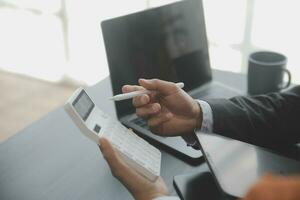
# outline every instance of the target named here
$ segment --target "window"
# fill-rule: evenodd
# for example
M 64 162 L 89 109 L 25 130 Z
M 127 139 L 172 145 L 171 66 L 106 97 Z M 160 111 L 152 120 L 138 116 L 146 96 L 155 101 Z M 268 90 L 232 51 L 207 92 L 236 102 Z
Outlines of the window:
M 58 81 L 64 79 L 69 79 L 88 84 L 94 84 L 108 75 L 108 70 L 105 51 L 101 33 L 100 22 L 105 19 L 122 15 L 173 2 L 177 0 L 130 0 L 126 1 L 72 0 L 0 0 L 0 24 L 1 28 L 0 35 L 0 69 L 12 71 L 52 81 Z M 250 52 L 262 49 L 283 52 L 288 58 L 288 68 L 291 70 L 294 82 L 300 83 L 300 72 L 299 68 L 300 62 L 298 58 L 300 42 L 300 30 L 297 26 L 297 19 L 300 19 L 300 14 L 297 9 L 297 1 L 289 0 L 229 0 L 225 1 L 213 0 L 203 0 L 204 5 L 211 63 L 213 68 L 246 73 L 247 69 L 247 58 Z
M 52 80 L 59 80 L 58 76 L 63 68 L 58 68 L 54 66 L 64 66 L 65 62 L 65 54 L 64 35 L 62 27 L 62 22 L 59 14 L 61 11 L 61 4 L 60 0 L 43 1 L 33 0 L 10 0 L 0 2 L 0 24 L 1 28 L 0 35 L 0 53 L 1 57 L 0 62 L 0 68 L 15 72 L 29 74 L 43 79 Z

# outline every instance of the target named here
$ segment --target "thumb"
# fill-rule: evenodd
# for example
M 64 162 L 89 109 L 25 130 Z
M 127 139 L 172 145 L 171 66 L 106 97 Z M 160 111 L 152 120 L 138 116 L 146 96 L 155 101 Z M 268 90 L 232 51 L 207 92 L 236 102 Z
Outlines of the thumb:
M 99 147 L 110 168 L 113 175 L 115 177 L 121 181 L 127 187 L 131 186 L 129 185 L 134 185 L 134 182 L 141 179 L 141 175 L 140 175 L 132 169 L 125 164 L 121 159 L 111 144 L 106 138 L 102 137 L 101 137 L 99 141 L 100 145 Z
M 175 83 L 161 80 L 157 79 L 139 79 L 139 84 L 145 88 L 149 90 L 153 90 L 157 91 L 162 94 L 165 95 L 170 95 L 179 91 L 179 89 L 176 85 Z
M 104 157 L 111 169 L 111 170 L 115 176 L 119 176 L 120 175 L 119 172 L 122 172 L 125 166 L 123 162 L 119 157 L 111 144 L 106 138 L 102 137 L 100 139 L 100 143 L 99 147 Z

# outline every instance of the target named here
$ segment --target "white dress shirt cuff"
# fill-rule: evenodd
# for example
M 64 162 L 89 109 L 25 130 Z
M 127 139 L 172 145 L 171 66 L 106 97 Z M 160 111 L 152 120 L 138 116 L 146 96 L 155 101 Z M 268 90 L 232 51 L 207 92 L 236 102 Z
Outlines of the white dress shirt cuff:
M 159 197 L 152 200 L 180 200 L 179 197 L 171 196 L 165 196 L 163 197 Z
M 213 131 L 213 115 L 212 110 L 210 106 L 207 102 L 201 100 L 197 100 L 202 110 L 203 116 L 202 114 L 203 120 L 202 118 L 202 123 L 200 131 L 206 133 L 212 133 Z
M 213 132 L 213 119 L 212 110 L 210 106 L 207 102 L 201 100 L 197 100 L 198 103 L 202 111 L 202 123 L 200 131 L 202 132 L 209 133 Z M 196 149 L 200 148 L 199 147 L 199 145 L 195 136 L 196 136 L 194 132 L 193 134 L 187 135 L 182 136 L 182 137 L 185 141 L 187 144 L 187 146 L 190 146 Z

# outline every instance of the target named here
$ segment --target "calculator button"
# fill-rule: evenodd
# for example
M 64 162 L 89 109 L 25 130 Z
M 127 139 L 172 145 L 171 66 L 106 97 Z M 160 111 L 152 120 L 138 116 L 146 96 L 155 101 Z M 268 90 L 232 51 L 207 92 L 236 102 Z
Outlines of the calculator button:
M 147 168 L 151 173 L 156 174 L 156 173 L 152 168 L 148 167 Z
M 133 156 L 130 152 L 125 149 L 122 149 L 122 152 L 128 157 L 133 158 Z
M 113 143 L 113 146 L 118 149 L 120 149 L 121 148 L 119 144 L 117 143 Z
M 159 150 L 154 147 L 145 140 L 137 135 L 132 131 L 123 126 L 121 123 L 110 120 L 104 130 L 100 130 L 105 134 L 105 136 L 109 134 L 110 140 L 115 148 L 117 148 L 122 154 L 135 162 L 146 170 L 156 175 L 159 175 L 161 158 L 161 154 Z
M 136 162 L 142 166 L 145 166 L 145 163 L 139 159 L 135 159 Z
M 101 126 L 97 125 L 99 124 L 96 124 L 93 130 L 97 133 L 99 133 L 101 129 Z

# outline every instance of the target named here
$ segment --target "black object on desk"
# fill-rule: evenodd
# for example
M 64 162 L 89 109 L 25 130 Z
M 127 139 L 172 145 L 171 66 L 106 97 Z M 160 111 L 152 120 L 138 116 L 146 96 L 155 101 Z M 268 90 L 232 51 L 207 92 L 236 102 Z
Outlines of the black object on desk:
M 261 177 L 267 173 L 271 173 L 277 175 L 294 175 L 300 173 L 300 161 L 283 156 L 268 149 L 243 142 L 215 134 L 198 133 L 197 136 L 204 156 L 218 185 L 227 196 L 242 198 L 246 195 L 251 186 L 258 182 Z M 222 151 L 219 147 L 222 146 Z
M 178 175 L 174 177 L 174 182 L 173 182 L 176 190 L 181 200 L 197 200 L 202 199 L 217 200 L 221 200 L 225 199 L 225 197 L 216 184 L 214 178 L 210 172 L 209 171 L 205 171 L 205 172 L 190 173 L 181 175 Z

